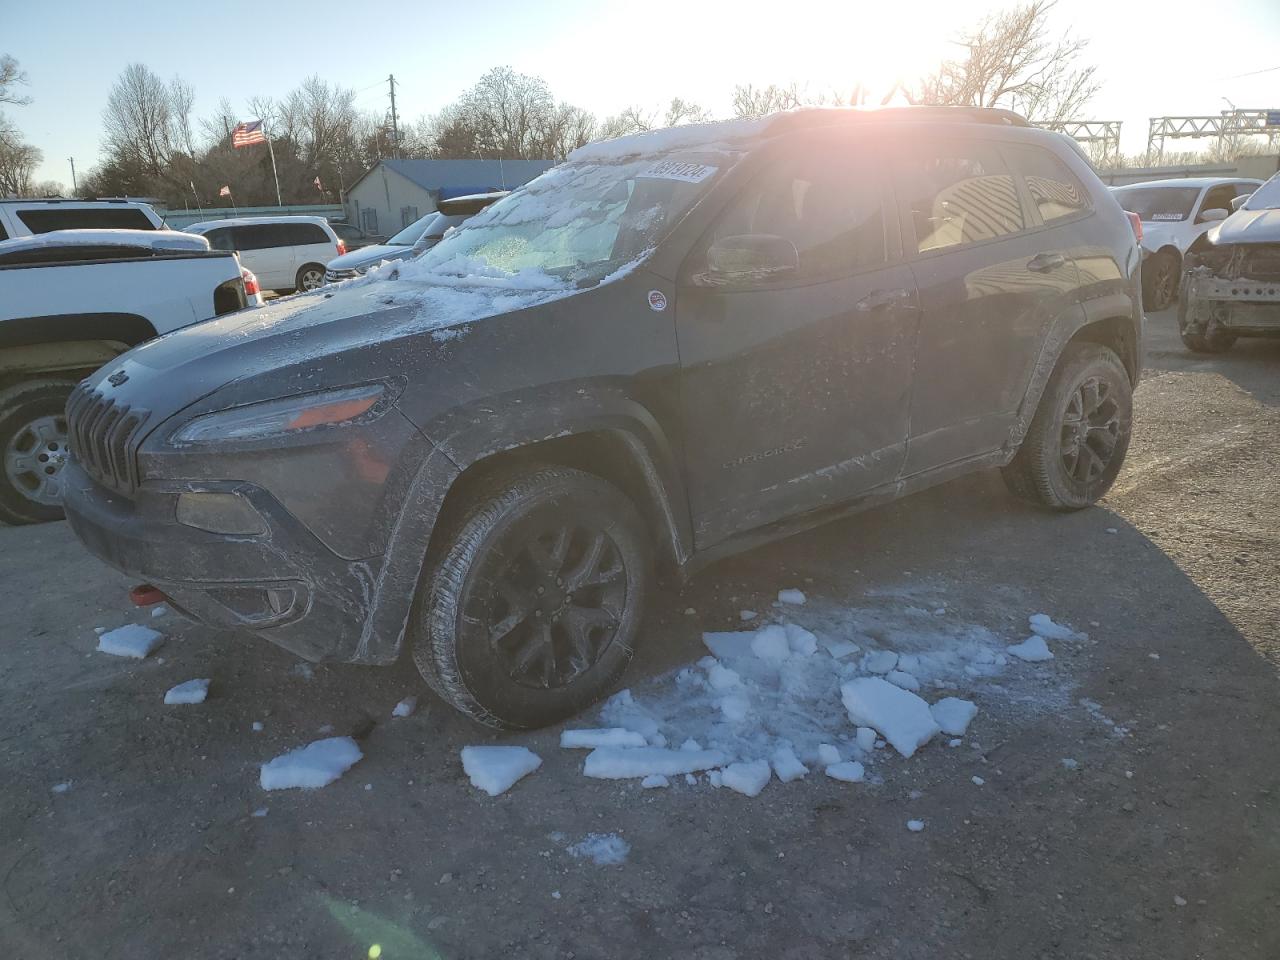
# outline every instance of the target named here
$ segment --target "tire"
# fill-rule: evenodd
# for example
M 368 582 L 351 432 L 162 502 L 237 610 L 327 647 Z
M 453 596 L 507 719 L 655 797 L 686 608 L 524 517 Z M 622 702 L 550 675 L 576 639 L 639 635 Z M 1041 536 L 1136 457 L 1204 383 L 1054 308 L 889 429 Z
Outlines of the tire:
M 0 521 L 13 525 L 53 521 L 64 518 L 56 483 L 67 453 L 66 402 L 76 383 L 66 380 L 40 379 L 23 382 L 0 392 Z
M 1116 352 L 1104 346 L 1088 342 L 1068 345 L 1047 385 L 1027 433 L 1014 459 L 1001 471 L 1007 487 L 1015 495 L 1050 508 L 1065 511 L 1083 509 L 1103 497 L 1118 475 L 1130 441 L 1132 421 L 1132 383 Z
M 1176 253 L 1166 249 L 1154 254 L 1142 264 L 1142 278 L 1143 306 L 1147 311 L 1156 311 L 1164 309 L 1177 300 L 1180 277 L 1180 260 Z
M 312 263 L 300 268 L 296 276 L 296 291 L 308 291 L 316 289 L 324 285 L 324 266 Z
M 589 706 L 612 688 L 631 660 L 651 575 L 650 548 L 638 510 L 627 497 L 606 481 L 579 470 L 552 466 L 526 466 L 520 471 L 499 474 L 478 488 L 424 566 L 409 627 L 414 660 L 427 683 L 449 703 L 477 722 L 500 729 L 533 729 L 563 720 Z
M 1179 304 L 1178 321 L 1180 336 L 1185 346 L 1193 352 L 1207 354 L 1223 353 L 1232 347 L 1237 339 L 1236 335 L 1224 331 L 1215 323 L 1211 322 L 1207 329 L 1200 333 L 1191 332 L 1187 326 L 1188 305 L 1185 300 Z

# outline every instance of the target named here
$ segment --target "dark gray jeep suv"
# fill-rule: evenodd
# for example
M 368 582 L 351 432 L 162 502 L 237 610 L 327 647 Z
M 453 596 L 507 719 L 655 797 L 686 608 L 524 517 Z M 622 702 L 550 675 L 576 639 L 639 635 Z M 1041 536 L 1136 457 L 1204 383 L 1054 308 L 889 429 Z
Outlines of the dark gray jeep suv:
M 1126 216 L 1071 143 L 1003 111 L 922 108 L 878 111 L 805 110 L 753 121 L 683 127 L 594 144 L 484 211 L 417 261 L 381 266 L 364 278 L 187 328 L 134 349 L 79 386 L 66 409 L 73 455 L 65 473 L 65 509 L 76 534 L 104 561 L 156 584 L 179 610 L 203 622 L 253 632 L 310 659 L 388 665 L 407 642 L 427 683 L 475 720 L 520 729 L 563 719 L 609 691 L 631 658 L 655 560 L 684 574 L 719 556 L 980 468 L 1000 467 L 1013 492 L 1056 509 L 1085 508 L 1110 488 L 1126 452 L 1142 342 L 1138 248 Z

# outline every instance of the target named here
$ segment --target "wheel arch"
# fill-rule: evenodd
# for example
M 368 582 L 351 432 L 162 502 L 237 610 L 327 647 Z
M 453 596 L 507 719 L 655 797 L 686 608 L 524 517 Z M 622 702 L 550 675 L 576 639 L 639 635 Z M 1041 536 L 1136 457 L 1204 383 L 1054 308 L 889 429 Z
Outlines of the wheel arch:
M 35 376 L 54 374 L 83 377 L 130 348 L 155 337 L 157 333 L 150 321 L 140 315 L 116 313 L 59 315 L 16 318 L 0 322 L 0 387 Z

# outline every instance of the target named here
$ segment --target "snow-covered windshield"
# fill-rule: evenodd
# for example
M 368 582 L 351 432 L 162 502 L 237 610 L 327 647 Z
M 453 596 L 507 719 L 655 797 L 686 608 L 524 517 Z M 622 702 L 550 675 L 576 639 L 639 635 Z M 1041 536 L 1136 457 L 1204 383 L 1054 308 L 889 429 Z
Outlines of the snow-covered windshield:
M 559 165 L 471 219 L 421 258 L 422 266 L 495 275 L 537 271 L 571 283 L 586 284 L 599 280 L 650 251 L 738 155 L 718 151 L 624 158 L 588 158 Z
M 413 246 L 427 231 L 432 222 L 441 217 L 439 213 L 433 212 L 420 218 L 393 236 L 387 241 L 387 245 L 408 246 Z
M 1256 190 L 1243 205 L 1244 209 L 1250 210 L 1271 209 L 1280 209 L 1280 172 L 1272 177 Z
M 1116 188 L 1113 192 L 1124 210 L 1137 214 L 1142 221 L 1152 222 L 1167 221 L 1182 221 L 1189 217 L 1200 192 L 1200 188 L 1188 187 L 1135 187 Z

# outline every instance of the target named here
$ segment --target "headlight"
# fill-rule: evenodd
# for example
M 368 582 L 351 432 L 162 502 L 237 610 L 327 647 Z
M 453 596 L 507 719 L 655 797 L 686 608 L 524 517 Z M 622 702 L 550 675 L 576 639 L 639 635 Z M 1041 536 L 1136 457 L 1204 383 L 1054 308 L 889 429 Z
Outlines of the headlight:
M 265 438 L 325 426 L 340 425 L 365 417 L 388 392 L 384 384 L 367 384 L 359 386 L 266 401 L 233 408 L 197 417 L 182 426 L 168 438 L 171 444 L 208 444 Z

